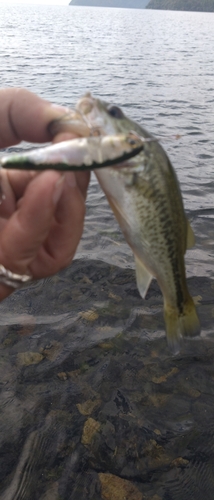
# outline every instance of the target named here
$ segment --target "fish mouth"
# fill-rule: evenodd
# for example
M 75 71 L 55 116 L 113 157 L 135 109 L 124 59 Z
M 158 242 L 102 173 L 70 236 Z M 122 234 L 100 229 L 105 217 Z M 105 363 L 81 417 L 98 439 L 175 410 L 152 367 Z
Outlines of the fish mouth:
M 88 93 L 78 101 L 75 109 L 70 110 L 60 118 L 52 121 L 49 125 L 48 129 L 50 133 L 53 137 L 60 133 L 70 133 L 78 135 L 82 137 L 96 136 L 101 135 L 101 130 L 99 126 L 94 126 L 90 124 L 93 123 L 95 116 L 95 105 L 96 99 L 93 98 L 90 93 Z

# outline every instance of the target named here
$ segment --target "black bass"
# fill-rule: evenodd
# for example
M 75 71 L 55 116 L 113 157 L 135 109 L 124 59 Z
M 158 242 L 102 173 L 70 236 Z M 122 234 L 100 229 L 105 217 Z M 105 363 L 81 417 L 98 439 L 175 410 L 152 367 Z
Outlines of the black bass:
M 92 135 L 109 136 L 121 134 L 127 134 L 133 131 L 141 137 L 144 143 L 141 152 L 123 165 L 114 166 L 95 170 L 96 175 L 101 186 L 118 221 L 126 239 L 133 251 L 135 257 L 137 285 L 141 295 L 144 299 L 153 276 L 156 278 L 163 294 L 164 302 L 164 313 L 167 337 L 170 348 L 175 353 L 179 352 L 182 338 L 195 336 L 200 334 L 200 326 L 194 303 L 187 287 L 185 272 L 184 254 L 194 243 L 194 236 L 185 214 L 180 190 L 177 178 L 169 159 L 161 146 L 147 131 L 124 115 L 121 109 L 94 98 L 89 93 L 77 102 L 76 111 L 72 111 L 71 115 L 53 122 L 51 128 L 53 135 L 57 132 L 69 131 L 81 133 L 81 126 L 84 135 Z

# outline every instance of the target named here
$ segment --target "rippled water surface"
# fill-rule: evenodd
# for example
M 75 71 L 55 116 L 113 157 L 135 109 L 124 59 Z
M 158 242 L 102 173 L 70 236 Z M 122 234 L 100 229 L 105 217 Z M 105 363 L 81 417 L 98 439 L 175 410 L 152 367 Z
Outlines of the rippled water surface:
M 0 333 L 1 342 L 0 375 L 1 394 L 0 433 L 0 497 L 4 500 L 38 499 L 137 500 L 201 500 L 202 494 L 209 500 L 213 500 L 214 429 L 213 424 L 214 398 L 214 360 L 213 341 L 214 295 L 214 154 L 213 135 L 214 113 L 213 53 L 214 39 L 214 15 L 204 13 L 68 7 L 1 7 L 0 14 L 0 86 L 23 86 L 58 104 L 73 106 L 86 90 L 122 107 L 127 114 L 162 139 L 162 143 L 174 165 L 181 185 L 186 211 L 196 235 L 196 246 L 187 254 L 187 272 L 190 290 L 197 303 L 202 326 L 202 339 L 186 344 L 180 356 L 173 358 L 167 350 L 162 313 L 162 299 L 157 284 L 153 283 L 144 303 L 137 293 L 133 269 L 133 258 L 94 176 L 89 189 L 85 230 L 75 261 L 72 266 L 55 277 L 18 292 L 1 304 Z M 172 137 L 177 134 L 182 135 L 178 141 Z

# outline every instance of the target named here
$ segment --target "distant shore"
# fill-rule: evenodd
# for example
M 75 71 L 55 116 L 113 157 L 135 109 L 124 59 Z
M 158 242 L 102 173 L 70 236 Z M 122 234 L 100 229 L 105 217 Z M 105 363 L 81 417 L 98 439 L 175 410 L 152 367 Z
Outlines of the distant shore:
M 209 12 L 214 12 L 214 0 L 150 0 L 146 7 L 147 9 L 168 10 L 188 11 Z
M 123 8 L 142 9 L 146 8 L 147 5 L 149 0 L 97 0 L 71 0 L 70 4 L 68 5 L 75 6 L 84 6 L 105 7 L 110 7 Z
M 81 6 L 104 7 L 128 8 L 135 9 L 147 9 L 168 10 L 189 11 L 214 12 L 214 0 L 71 0 L 69 4 L 71 6 Z

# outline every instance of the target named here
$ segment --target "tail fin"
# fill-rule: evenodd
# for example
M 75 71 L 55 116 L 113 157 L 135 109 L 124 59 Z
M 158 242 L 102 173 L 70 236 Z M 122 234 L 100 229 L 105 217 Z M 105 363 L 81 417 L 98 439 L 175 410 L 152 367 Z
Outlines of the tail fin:
M 164 310 L 164 315 L 166 326 L 166 332 L 167 336 L 168 344 L 171 350 L 174 354 L 178 354 L 180 350 L 182 339 L 185 337 L 194 337 L 200 335 L 200 324 L 192 297 L 189 295 L 187 300 L 183 307 L 183 311 L 180 313 L 177 308 L 173 308 L 166 304 Z

